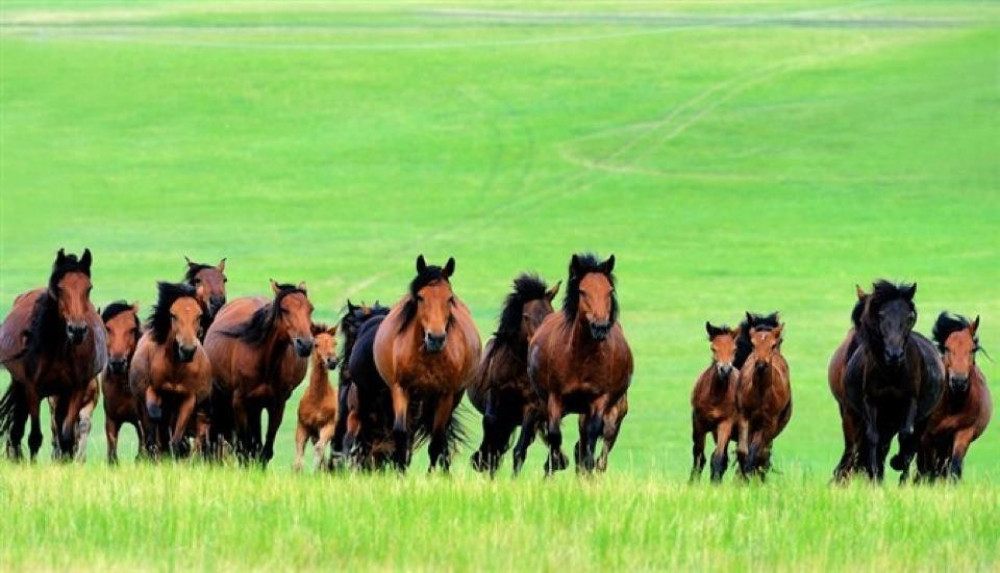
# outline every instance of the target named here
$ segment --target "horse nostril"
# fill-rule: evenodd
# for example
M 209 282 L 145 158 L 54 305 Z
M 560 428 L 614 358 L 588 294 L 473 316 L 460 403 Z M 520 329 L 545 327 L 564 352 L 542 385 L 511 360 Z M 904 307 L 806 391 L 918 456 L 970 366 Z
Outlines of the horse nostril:
M 425 334 L 425 347 L 428 351 L 435 352 L 440 351 L 444 346 L 446 342 L 446 333 L 438 334 L 433 334 L 429 332 Z

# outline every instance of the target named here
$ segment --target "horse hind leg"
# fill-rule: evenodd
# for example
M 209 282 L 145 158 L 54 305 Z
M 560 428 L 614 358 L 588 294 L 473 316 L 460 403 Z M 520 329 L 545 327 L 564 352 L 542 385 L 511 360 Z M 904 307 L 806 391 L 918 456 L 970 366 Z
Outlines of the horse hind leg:
M 492 461 L 496 454 L 496 445 L 500 422 L 496 412 L 495 393 L 492 389 L 487 391 L 486 398 L 486 406 L 482 421 L 483 436 L 480 446 L 472 455 L 470 461 L 473 469 L 478 472 L 490 471 L 492 475 Z
M 330 423 L 320 429 L 318 439 L 314 447 L 314 464 L 313 468 L 314 472 L 318 472 L 323 464 L 326 449 L 336 431 L 336 424 Z
M 396 385 L 391 387 L 394 417 L 392 433 L 394 446 L 393 461 L 398 471 L 405 472 L 409 463 L 410 453 L 409 432 L 407 426 L 407 415 L 409 404 L 409 395 L 400 387 Z
M 12 380 L 0 403 L 0 433 L 7 433 L 6 453 L 8 458 L 15 461 L 20 461 L 24 458 L 21 444 L 24 434 L 25 426 L 29 416 L 29 406 L 26 392 L 22 384 Z M 31 458 L 34 461 L 34 455 L 37 451 L 37 447 L 32 453 Z M 29 449 L 33 438 L 29 437 Z M 39 439 L 38 448 L 41 444 L 41 439 Z

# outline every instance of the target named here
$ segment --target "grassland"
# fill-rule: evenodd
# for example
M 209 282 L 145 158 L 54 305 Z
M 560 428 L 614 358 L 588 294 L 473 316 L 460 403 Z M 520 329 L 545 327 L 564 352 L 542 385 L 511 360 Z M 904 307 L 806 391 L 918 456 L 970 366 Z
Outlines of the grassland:
M 992 428 L 973 448 L 960 489 L 828 488 L 825 483 L 839 452 L 839 424 L 825 381 L 827 359 L 847 328 L 854 285 L 880 277 L 918 281 L 919 331 L 943 308 L 984 317 L 980 336 L 988 351 L 1000 337 L 998 80 L 1000 11 L 991 3 L 881 2 L 472 3 L 4 2 L 0 14 L 0 313 L 24 290 L 43 284 L 56 248 L 95 251 L 95 302 L 124 298 L 151 305 L 154 280 L 180 279 L 184 255 L 210 262 L 227 255 L 230 297 L 265 292 L 268 278 L 307 282 L 320 319 L 333 320 L 346 298 L 393 301 L 402 294 L 416 254 L 459 261 L 454 285 L 487 334 L 511 277 L 527 268 L 561 279 L 570 253 L 587 248 L 617 255 L 622 322 L 637 357 L 631 411 L 607 476 L 591 481 L 568 475 L 542 483 L 537 450 L 522 480 L 482 481 L 461 463 L 453 478 L 292 476 L 292 427 L 287 416 L 273 467 L 264 475 L 223 468 L 101 466 L 104 436 L 94 435 L 86 468 L 0 464 L 0 568 L 264 568 L 268 566 L 394 568 L 727 568 L 746 562 L 757 568 L 996 568 L 1000 439 Z M 736 321 L 744 310 L 782 310 L 797 411 L 775 451 L 778 472 L 765 487 L 689 487 L 689 386 L 708 360 L 703 321 Z M 995 362 L 980 360 L 989 379 L 1000 377 Z

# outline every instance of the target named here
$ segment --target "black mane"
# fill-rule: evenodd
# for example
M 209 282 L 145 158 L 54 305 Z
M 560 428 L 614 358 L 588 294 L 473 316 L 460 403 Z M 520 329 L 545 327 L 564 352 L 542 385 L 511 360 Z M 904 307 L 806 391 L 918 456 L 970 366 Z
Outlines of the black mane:
M 233 330 L 220 332 L 223 334 L 235 338 L 239 338 L 245 342 L 252 344 L 259 344 L 265 341 L 269 333 L 273 330 L 282 299 L 292 294 L 299 293 L 307 295 L 306 291 L 290 284 L 277 284 L 278 291 L 273 301 L 256 310 L 250 319 Z
M 123 312 L 130 311 L 134 308 L 124 300 L 120 300 L 111 303 L 103 310 L 101 315 L 102 321 L 105 324 Z M 140 337 L 141 326 L 139 317 L 134 315 L 136 330 L 136 340 Z
M 718 336 L 730 334 L 733 330 L 726 324 L 716 326 L 706 321 L 706 331 L 708 334 L 710 340 L 711 340 Z
M 184 279 L 186 283 L 193 285 L 196 275 L 203 270 L 216 268 L 212 265 L 190 262 L 186 271 Z
M 601 262 L 594 253 L 585 253 L 574 256 L 578 266 L 575 270 L 571 261 L 568 277 L 567 286 L 562 309 L 567 319 L 567 324 L 572 324 L 575 320 L 578 312 L 580 293 L 580 283 L 587 274 L 594 273 L 604 274 L 612 287 L 610 322 L 613 324 L 617 322 L 619 307 L 616 294 L 614 290 L 616 280 L 613 273 L 605 273 Z
M 970 321 L 963 315 L 953 314 L 943 311 L 938 317 L 933 328 L 933 338 L 942 354 L 945 350 L 945 343 L 949 336 L 954 333 L 966 329 L 970 326 Z M 979 350 L 978 334 L 973 340 L 975 345 L 975 349 Z
M 158 287 L 158 299 L 147 320 L 146 326 L 152 333 L 154 341 L 158 344 L 165 344 L 171 328 L 170 308 L 180 298 L 189 297 L 196 300 L 196 289 L 190 285 L 183 283 L 169 283 L 161 281 L 157 283 Z
M 363 324 L 375 316 L 383 316 L 387 315 L 390 309 L 381 305 L 377 301 L 370 307 L 365 306 L 363 302 L 361 306 L 356 306 L 348 301 L 347 310 L 339 322 L 339 330 L 344 338 L 344 345 L 342 355 L 346 357 L 350 355 L 357 338 L 358 332 Z M 347 370 L 345 367 L 342 372 Z
M 525 303 L 546 298 L 548 286 L 541 278 L 532 274 L 524 273 L 515 278 L 513 285 L 513 291 L 506 296 L 500 316 L 498 328 L 494 334 L 497 344 L 515 345 L 527 342 L 520 340 L 521 326 Z
M 779 317 L 779 313 L 776 311 L 767 315 L 752 313 L 747 313 L 748 316 L 740 323 L 740 331 L 736 341 L 736 351 L 733 364 L 737 370 L 741 369 L 745 362 L 752 352 L 753 348 L 750 333 L 751 328 L 761 331 L 769 331 L 778 327 L 780 322 Z
M 63 250 L 60 250 L 56 260 L 53 265 L 53 269 L 48 283 L 49 291 L 54 296 L 57 292 L 58 284 L 66 274 L 77 272 L 81 273 L 90 278 L 91 276 L 89 250 L 86 250 L 83 257 L 79 258 L 74 254 L 65 255 Z
M 417 309 L 417 293 L 426 286 L 433 284 L 439 281 L 450 282 L 442 267 L 433 265 L 428 265 L 423 271 L 418 273 L 416 277 L 412 280 L 409 286 L 409 295 L 402 308 L 402 319 L 400 323 L 400 332 L 405 329 L 416 315 Z
M 879 280 L 873 284 L 873 289 L 867 300 L 858 324 L 858 333 L 865 344 L 874 352 L 881 352 L 883 343 L 879 325 L 879 309 L 896 300 L 904 301 L 912 312 L 916 312 L 916 307 L 907 294 L 915 285 L 903 283 L 893 283 L 886 280 Z

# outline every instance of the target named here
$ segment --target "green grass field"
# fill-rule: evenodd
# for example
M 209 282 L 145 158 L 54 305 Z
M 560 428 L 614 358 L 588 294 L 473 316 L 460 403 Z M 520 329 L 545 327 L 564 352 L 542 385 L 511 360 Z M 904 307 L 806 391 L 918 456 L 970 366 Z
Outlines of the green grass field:
M 0 312 L 5 314 L 17 293 L 44 284 L 56 249 L 94 250 L 95 304 L 122 298 L 152 305 L 155 280 L 180 280 L 184 256 L 213 262 L 226 255 L 230 297 L 267 292 L 269 278 L 308 283 L 318 319 L 334 320 L 347 298 L 393 302 L 403 293 L 419 252 L 435 263 L 456 256 L 455 290 L 471 306 L 485 340 L 514 274 L 531 268 L 551 281 L 564 278 L 571 252 L 616 253 L 622 321 L 637 361 L 629 415 L 606 476 L 543 480 L 538 446 L 521 479 L 488 481 L 468 469 L 469 447 L 460 453 L 452 478 L 424 475 L 425 455 L 406 477 L 292 475 L 294 415 L 287 416 L 268 472 L 181 466 L 104 468 L 104 435 L 95 429 L 86 467 L 0 464 L 0 569 L 234 569 L 359 567 L 365 569 L 824 569 L 996 569 L 1000 559 L 1000 435 L 993 427 L 973 447 L 959 488 L 828 487 L 841 442 L 838 416 L 826 382 L 826 362 L 848 327 L 855 286 L 880 277 L 918 281 L 919 330 L 926 333 L 941 309 L 982 316 L 982 346 L 1000 355 L 1000 7 L 986 2 L 364 2 L 2 2 L 0 8 Z M 736 322 L 745 310 L 783 312 L 796 413 L 775 447 L 776 472 L 765 486 L 686 486 L 690 463 L 689 390 L 709 359 L 704 320 Z M 980 357 L 987 378 L 1000 379 L 998 364 Z M 128 429 L 121 448 L 127 461 L 137 445 Z

